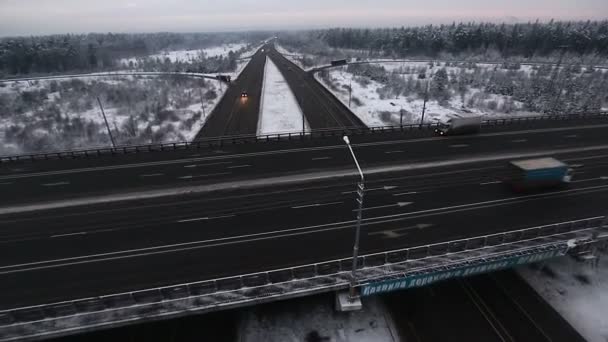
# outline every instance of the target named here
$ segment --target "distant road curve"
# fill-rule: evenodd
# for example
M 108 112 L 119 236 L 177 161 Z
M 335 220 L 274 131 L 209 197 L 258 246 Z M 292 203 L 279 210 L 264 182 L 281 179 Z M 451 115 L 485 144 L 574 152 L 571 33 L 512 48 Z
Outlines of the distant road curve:
M 432 62 L 439 63 L 472 63 L 476 64 L 499 65 L 506 63 L 510 64 L 514 64 L 518 62 L 499 62 L 477 61 L 453 60 L 425 59 L 368 59 L 365 60 L 350 62 L 346 65 L 371 64 L 394 63 L 428 63 Z M 340 67 L 345 65 L 340 65 L 336 66 L 332 65 L 323 65 L 310 68 L 305 70 L 310 73 L 315 73 L 323 70 Z M 523 66 L 555 65 L 558 63 L 542 62 L 521 62 L 519 64 Z M 608 66 L 604 65 L 595 65 L 594 68 L 599 69 L 608 70 Z
M 97 73 L 75 74 L 58 75 L 37 77 L 21 78 L 1 79 L 0 83 L 20 82 L 27 81 L 62 79 L 93 77 L 104 77 L 127 76 L 175 76 L 194 77 L 218 80 L 216 75 L 212 74 L 177 72 L 109 72 L 105 73 Z

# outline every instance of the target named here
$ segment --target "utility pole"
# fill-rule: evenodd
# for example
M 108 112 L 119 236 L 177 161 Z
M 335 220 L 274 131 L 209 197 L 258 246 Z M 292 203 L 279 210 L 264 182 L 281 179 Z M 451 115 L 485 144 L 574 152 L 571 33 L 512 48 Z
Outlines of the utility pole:
M 429 96 L 430 78 L 430 76 L 428 80 L 427 80 L 424 98 L 421 120 L 420 125 L 420 127 L 421 129 L 424 123 L 424 119 L 426 110 L 426 105 L 428 101 Z
M 350 80 L 349 91 L 349 108 L 351 107 L 352 95 L 352 79 Z
M 205 109 L 204 97 L 203 94 L 202 89 L 199 89 L 201 101 L 202 108 L 203 114 L 203 118 L 207 117 L 206 116 Z
M 99 97 L 97 97 L 97 100 L 102 113 L 103 118 L 109 135 L 113 148 L 116 148 L 115 140 L 114 139 L 106 117 L 104 109 Z
M 365 181 L 364 176 L 353 150 L 348 136 L 344 136 L 343 139 L 347 145 L 352 156 L 360 176 L 360 180 L 357 184 L 357 198 L 356 200 L 358 204 L 357 221 L 355 235 L 355 240 L 353 248 L 352 269 L 349 290 L 349 299 L 352 303 L 357 298 L 355 290 L 356 282 L 356 277 L 357 263 L 360 240 L 360 234 L 362 219 L 363 207 L 365 191 Z
M 303 110 L 302 112 L 302 136 L 306 135 L 305 134 L 305 116 Z

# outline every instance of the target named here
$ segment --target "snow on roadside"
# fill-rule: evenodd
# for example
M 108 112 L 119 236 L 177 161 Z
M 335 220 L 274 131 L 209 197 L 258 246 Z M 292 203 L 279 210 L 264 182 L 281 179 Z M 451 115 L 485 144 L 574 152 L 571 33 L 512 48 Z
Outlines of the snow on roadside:
M 306 57 L 305 56 L 304 54 L 288 50 L 282 46 L 278 44 L 275 44 L 276 50 L 289 60 L 302 68 L 304 68 L 304 66 L 302 62 L 302 58 Z
M 601 253 L 597 267 L 580 263 L 569 257 L 560 258 L 546 263 L 544 269 L 536 270 L 529 268 L 521 268 L 519 272 L 535 289 L 544 299 L 548 302 L 580 333 L 590 342 L 606 342 L 608 338 L 608 315 L 606 314 L 608 306 L 608 256 Z
M 303 112 L 299 106 L 295 97 L 282 74 L 274 63 L 267 57 L 266 62 L 260 117 L 258 127 L 258 134 L 263 135 L 282 132 L 301 132 Z M 309 127 L 307 122 L 305 122 L 305 130 L 309 132 Z
M 376 297 L 364 301 L 363 311 L 348 313 L 339 313 L 334 310 L 332 296 L 318 296 L 265 306 L 253 307 L 245 311 L 239 334 L 239 341 L 244 342 L 264 341 L 271 342 L 298 341 L 325 341 L 374 342 L 378 341 L 387 342 L 398 342 L 399 338 L 392 321 L 380 298 Z

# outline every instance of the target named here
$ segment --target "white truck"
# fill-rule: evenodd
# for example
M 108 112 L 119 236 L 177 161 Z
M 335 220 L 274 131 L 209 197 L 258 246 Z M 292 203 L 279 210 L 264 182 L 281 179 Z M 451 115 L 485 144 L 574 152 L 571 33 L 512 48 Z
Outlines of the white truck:
M 470 134 L 478 133 L 480 129 L 483 117 L 480 115 L 469 113 L 461 113 L 457 114 L 450 114 L 446 116 L 444 120 L 440 121 L 438 127 L 435 131 L 436 134 L 443 136 L 451 135 Z

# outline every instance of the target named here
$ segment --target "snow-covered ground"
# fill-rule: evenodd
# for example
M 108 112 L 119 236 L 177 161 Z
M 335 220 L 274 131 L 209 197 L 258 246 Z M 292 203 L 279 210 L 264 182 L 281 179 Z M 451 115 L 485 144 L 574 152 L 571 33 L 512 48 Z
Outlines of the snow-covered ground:
M 239 341 L 244 342 L 289 342 L 312 341 L 343 342 L 399 342 L 399 337 L 387 310 L 379 297 L 364 300 L 363 311 L 348 313 L 339 313 L 334 310 L 330 296 L 322 296 L 318 297 L 308 297 L 304 300 L 286 301 L 282 308 L 277 306 L 281 303 L 275 303 L 277 310 L 261 309 L 252 308 L 245 311 L 239 334 Z
M 180 62 L 188 63 L 197 59 L 201 56 L 212 57 L 222 56 L 226 57 L 231 51 L 235 53 L 248 46 L 244 43 L 237 43 L 235 44 L 226 44 L 203 49 L 191 50 L 185 50 L 165 51 L 161 53 L 148 56 L 144 58 L 165 60 L 168 59 L 173 63 Z M 132 58 L 125 58 L 120 60 L 120 64 L 128 68 L 131 64 L 136 68 L 139 60 L 143 59 L 139 57 L 134 57 Z
M 349 87 L 352 87 L 352 93 L 351 110 L 369 126 L 400 125 L 401 109 L 404 113 L 403 118 L 404 124 L 419 123 L 421 119 L 424 102 L 420 97 L 412 96 L 393 98 L 382 98 L 377 91 L 385 86 L 372 80 L 365 86 L 355 80 L 356 76 L 342 68 L 329 70 L 329 74 L 335 87 L 331 87 L 324 79 L 317 75 L 317 79 L 347 106 L 349 102 Z M 465 103 L 460 96 L 453 96 L 447 105 L 441 105 L 436 101 L 427 101 L 424 122 L 430 123 L 442 120 L 448 115 L 462 112 L 463 106 L 475 91 L 471 90 L 465 96 Z M 494 117 L 505 115 L 499 113 L 472 108 L 467 108 L 470 112 Z M 487 95 L 483 102 L 496 101 L 499 108 L 506 98 L 494 95 Z M 528 116 L 535 114 L 517 110 L 509 115 Z M 394 63 L 385 64 L 394 69 L 404 67 Z M 517 108 L 522 108 L 523 104 L 514 101 L 513 105 Z
M 22 113 L 0 113 L 0 155 L 55 150 L 69 148 L 85 148 L 98 147 L 103 141 L 98 137 L 107 135 L 105 124 L 92 89 L 102 89 L 103 94 L 113 94 L 117 91 L 124 92 L 126 88 L 137 94 L 139 102 L 128 105 L 128 101 L 121 97 L 115 105 L 112 99 L 106 100 L 101 94 L 106 116 L 111 128 L 117 134 L 118 144 L 122 143 L 120 138 L 135 139 L 139 143 L 146 143 L 150 136 L 162 137 L 163 142 L 189 140 L 193 139 L 225 92 L 226 86 L 221 87 L 218 81 L 187 80 L 180 82 L 176 88 L 170 79 L 145 76 L 119 76 L 101 77 L 85 76 L 72 81 L 62 79 L 27 81 L 14 81 L 0 86 L 0 96 L 7 100 L 7 105 L 14 106 L 24 94 L 40 92 L 44 99 L 39 105 L 30 104 Z M 19 138 L 23 133 L 28 141 L 42 139 L 46 142 L 43 150 L 25 148 L 16 143 L 15 137 L 8 138 L 8 131 L 17 132 Z M 142 92 L 146 92 L 155 99 L 161 91 L 166 92 L 166 104 L 163 108 L 152 111 L 153 102 L 141 102 Z M 76 96 L 73 89 L 80 89 Z M 86 127 L 77 130 L 73 127 Z
M 560 258 L 546 263 L 544 269 L 521 268 L 519 272 L 536 290 L 543 298 L 547 301 L 576 329 L 590 342 L 608 342 L 608 256 L 601 253 L 597 264 L 591 263 L 584 264 L 569 257 Z
M 285 79 L 275 64 L 267 57 L 264 78 L 264 83 L 262 97 L 262 102 L 258 127 L 258 134 L 263 135 L 282 132 L 302 132 L 302 127 L 303 113 L 297 102 L 295 97 Z M 309 131 L 308 123 L 305 120 L 305 130 Z

